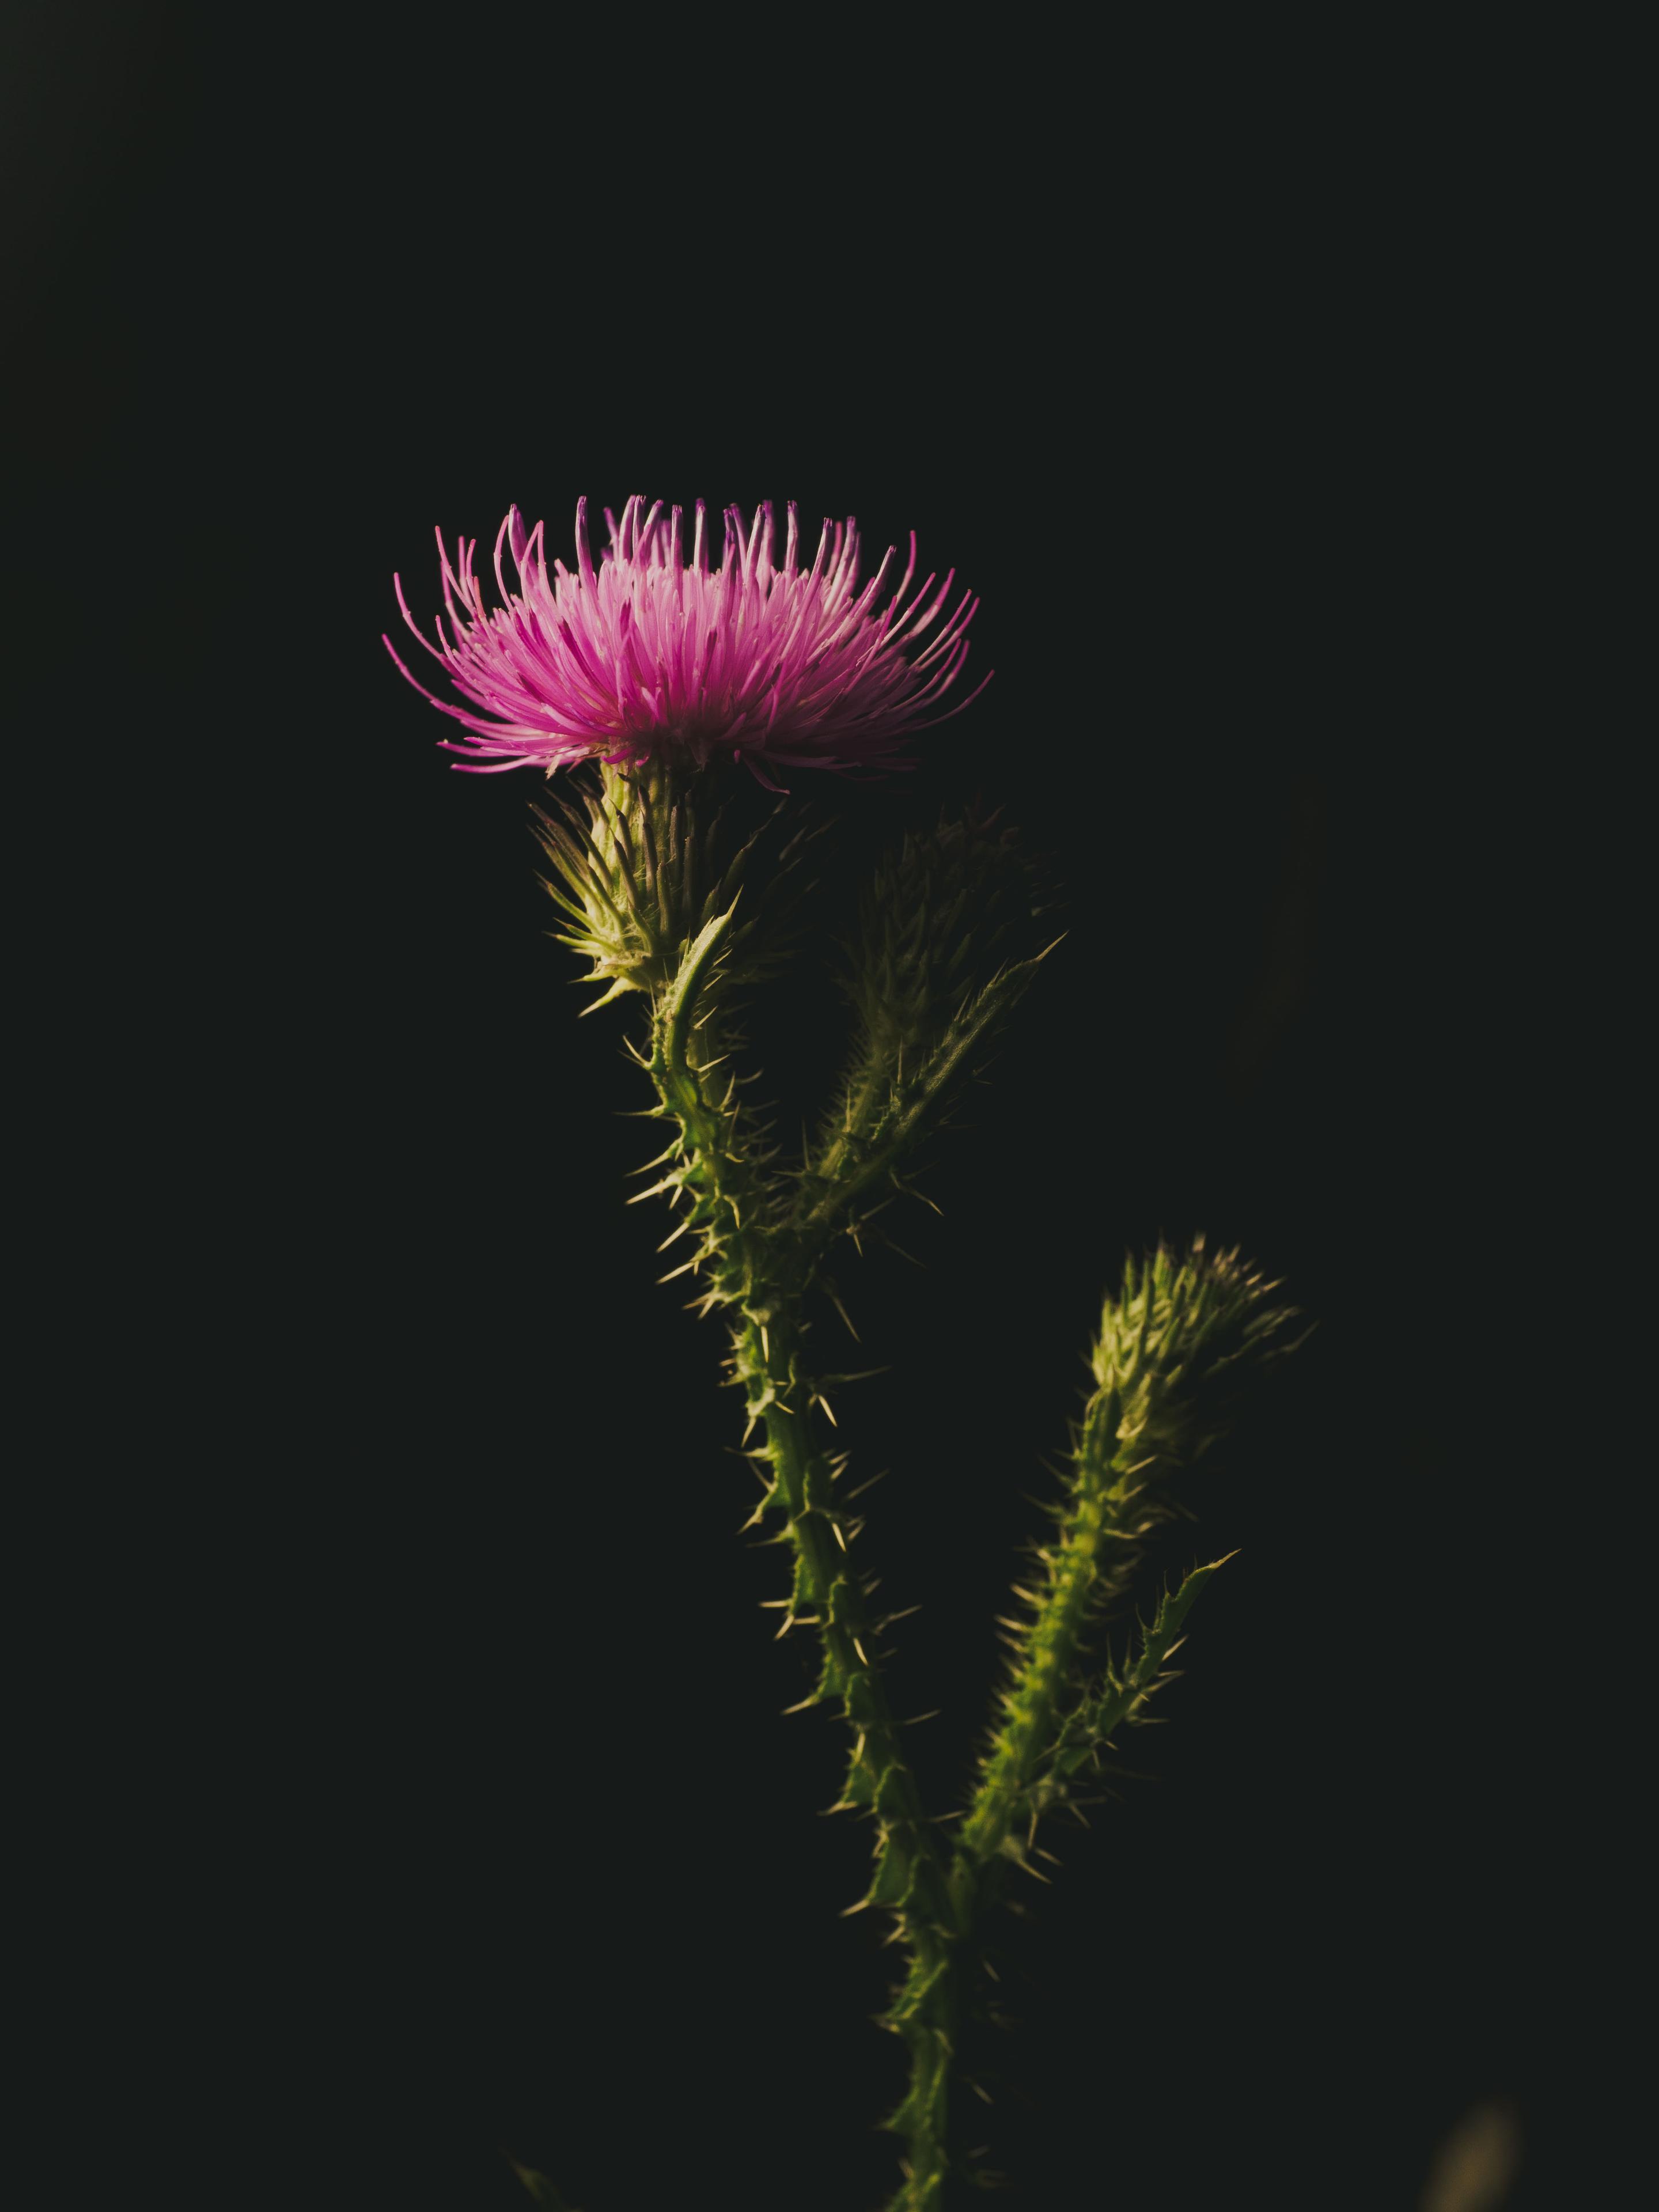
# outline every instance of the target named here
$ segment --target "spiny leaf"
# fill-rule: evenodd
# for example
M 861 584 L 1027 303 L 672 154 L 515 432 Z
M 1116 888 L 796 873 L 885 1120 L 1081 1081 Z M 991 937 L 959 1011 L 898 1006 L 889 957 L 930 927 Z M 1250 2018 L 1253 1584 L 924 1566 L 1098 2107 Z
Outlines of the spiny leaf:
M 1094 1744 L 1106 1744 L 1120 1725 L 1137 1723 L 1143 1717 L 1139 1710 L 1166 1677 L 1162 1671 L 1182 1638 L 1182 1625 L 1206 1582 L 1236 1553 L 1190 1571 L 1175 1593 L 1163 1594 L 1152 1623 L 1143 1628 L 1139 1654 L 1120 1671 L 1108 1666 L 1100 1694 L 1084 1702 L 1068 1734 L 1073 1738 L 1066 1753 L 1073 1771 Z

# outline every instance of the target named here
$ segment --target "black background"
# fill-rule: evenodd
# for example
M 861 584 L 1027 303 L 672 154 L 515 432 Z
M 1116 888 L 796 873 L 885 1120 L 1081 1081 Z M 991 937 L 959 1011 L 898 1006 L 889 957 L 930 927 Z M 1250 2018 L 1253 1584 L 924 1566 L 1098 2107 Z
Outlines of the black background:
M 117 1156 L 98 1255 L 61 1288 L 69 1310 L 123 1317 L 96 1400 L 125 1442 L 106 1455 L 67 1427 L 74 1531 L 62 1586 L 108 1594 L 61 1634 L 72 1772 L 111 1816 L 64 1831 L 90 1904 L 88 2081 L 128 2080 L 167 2018 L 192 2030 L 118 2153 L 135 2185 L 235 2176 L 221 2201 L 504 2209 L 520 2199 L 499 2148 L 545 2167 L 586 2212 L 682 2203 L 857 2212 L 890 2186 L 896 2048 L 870 2028 L 890 1959 L 857 1919 L 866 1837 L 828 1820 L 841 1747 L 760 1611 L 781 1569 L 736 1536 L 751 1502 L 716 1334 L 651 1281 L 663 1219 L 620 1203 L 652 1137 L 613 1010 L 581 1026 L 525 831 L 532 777 L 460 778 L 381 648 L 397 568 L 419 611 L 436 604 L 432 526 L 489 540 L 514 501 L 565 550 L 576 497 L 799 501 L 805 520 L 856 513 L 872 556 L 908 530 L 983 597 L 969 668 L 996 679 L 900 783 L 796 794 L 836 816 L 830 903 L 882 836 L 974 792 L 1001 803 L 1063 881 L 1068 931 L 907 1226 L 843 1282 L 877 1377 L 837 1403 L 859 1473 L 890 1465 L 865 1541 L 906 1622 L 892 1678 L 934 1802 L 951 1804 L 994 1678 L 990 1626 L 1085 1378 L 1079 1358 L 1125 1249 L 1202 1229 L 1278 1274 L 1318 1329 L 1192 1500 L 1167 1564 L 1241 1549 L 1194 1618 L 1188 1665 L 1127 1784 L 1009 1942 L 1009 2080 L 983 2124 L 1020 2207 L 1409 2206 L 1438 2139 L 1481 2096 L 1516 2100 L 1530 2150 L 1516 2206 L 1545 2204 L 1573 2119 L 1560 2084 L 1574 1908 L 1534 1747 L 1566 1692 L 1535 1659 L 1549 1547 L 1500 1310 L 1522 1278 L 1504 1213 L 1542 1243 L 1550 1207 L 1517 1130 L 1536 874 L 1492 771 L 1515 740 L 1483 672 L 1525 649 L 1489 583 L 1522 262 L 1505 160 L 1457 153 L 1474 78 L 1445 57 L 1385 122 L 1351 59 L 1191 44 L 1087 53 L 940 18 L 586 27 L 521 15 L 244 24 L 91 8 L 28 10 L 11 191 L 27 487 L 61 551 L 25 582 L 64 761 L 45 827 L 86 890 L 59 895 L 93 1091 L 64 1085 L 63 1115 Z M 836 1001 L 813 965 L 755 1026 L 787 1127 L 834 1068 Z

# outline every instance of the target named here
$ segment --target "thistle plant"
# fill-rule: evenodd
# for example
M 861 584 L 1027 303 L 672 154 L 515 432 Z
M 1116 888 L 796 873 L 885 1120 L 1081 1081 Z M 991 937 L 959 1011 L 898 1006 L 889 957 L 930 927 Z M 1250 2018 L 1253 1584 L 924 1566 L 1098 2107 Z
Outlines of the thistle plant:
M 835 1805 L 870 1825 L 871 1878 L 848 1912 L 882 1915 L 902 1963 L 883 2022 L 904 2044 L 908 2087 L 884 2124 L 900 2140 L 900 2183 L 890 2212 L 940 2212 L 952 2184 L 990 2180 L 963 2145 L 958 2061 L 963 2025 L 987 2009 L 985 1931 L 1011 1878 L 1043 1875 L 1039 1832 L 1050 1814 L 1083 1815 L 1120 1735 L 1146 1722 L 1199 1595 L 1223 1561 L 1195 1565 L 1173 1590 L 1144 1589 L 1150 1539 L 1184 1509 L 1180 1481 L 1225 1428 L 1248 1374 L 1288 1348 L 1291 1311 L 1237 1253 L 1161 1249 L 1129 1261 L 1104 1301 L 1090 1359 L 1092 1383 L 1003 1634 L 1008 1667 L 961 1804 L 929 1814 L 885 1692 L 871 1531 L 836 1437 L 832 1376 L 811 1356 L 811 1307 L 822 1296 L 854 1327 L 832 1272 L 838 1250 L 873 1231 L 1049 955 L 1041 891 L 1013 835 L 976 812 L 905 838 L 862 887 L 856 929 L 837 955 L 851 1036 L 844 1068 L 797 1158 L 749 1107 L 742 1012 L 754 986 L 804 957 L 813 838 L 782 778 L 799 770 L 876 773 L 913 767 L 915 734 L 948 717 L 976 601 L 909 562 L 884 601 L 893 553 L 860 588 L 857 527 L 826 524 L 808 568 L 792 505 L 780 565 L 772 509 L 726 513 L 720 563 L 713 565 L 701 504 L 686 544 L 683 514 L 632 499 L 595 564 L 579 504 L 574 568 L 546 558 L 544 532 L 508 514 L 494 550 L 500 605 L 486 605 L 468 541 L 441 556 L 446 612 L 425 645 L 465 703 L 426 695 L 463 732 L 445 741 L 474 772 L 536 766 L 562 783 L 535 818 L 560 939 L 598 990 L 592 1006 L 638 1003 L 627 1042 L 664 1140 L 631 1203 L 663 1201 L 674 1218 L 660 1249 L 699 1315 L 720 1316 L 760 1495 L 749 1523 L 781 1552 L 775 1634 L 813 1639 L 814 1674 L 796 1710 L 828 1706 L 846 1723 L 845 1759 Z M 739 768 L 779 795 L 770 823 L 741 835 L 727 787 Z M 519 2170 L 538 2202 L 561 2202 L 550 2181 Z

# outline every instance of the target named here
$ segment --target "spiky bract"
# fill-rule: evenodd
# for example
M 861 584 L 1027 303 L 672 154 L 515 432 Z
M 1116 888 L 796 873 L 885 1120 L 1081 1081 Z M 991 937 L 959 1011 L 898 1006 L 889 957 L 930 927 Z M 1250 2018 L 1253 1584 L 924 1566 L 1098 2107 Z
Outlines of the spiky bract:
M 734 912 L 765 825 L 742 837 L 731 833 L 726 807 L 707 803 L 694 807 L 692 781 L 683 769 L 649 760 L 629 772 L 595 767 L 553 813 L 537 806 L 538 837 L 554 872 L 542 882 L 567 922 L 557 939 L 588 963 L 590 979 L 607 986 L 595 1006 L 631 991 L 660 997 L 672 988 L 690 946 L 718 914 Z M 724 991 L 756 981 L 783 963 L 790 951 L 791 898 L 799 887 L 793 864 L 812 832 L 800 827 L 778 843 L 759 885 L 750 888 L 743 912 L 722 934 L 719 969 Z M 707 994 L 712 980 L 705 974 L 698 986 Z

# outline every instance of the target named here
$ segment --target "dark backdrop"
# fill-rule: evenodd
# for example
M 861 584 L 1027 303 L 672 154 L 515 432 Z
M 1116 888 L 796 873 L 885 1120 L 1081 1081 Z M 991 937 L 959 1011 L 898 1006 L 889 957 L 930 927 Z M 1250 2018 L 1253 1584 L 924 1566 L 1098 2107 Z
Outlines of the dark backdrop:
M 1407 154 L 1338 90 L 1259 131 L 1236 121 L 1230 52 L 1079 54 L 918 21 L 588 31 L 528 16 L 218 27 L 179 10 L 33 10 L 13 194 L 27 484 L 58 550 L 30 605 L 70 791 L 48 817 L 96 883 L 69 919 L 123 1163 L 103 1269 L 125 1316 L 115 1462 L 70 1443 L 86 1571 L 123 1594 L 71 1668 L 119 1820 L 73 1838 L 99 1904 L 94 2047 L 129 2071 L 162 2011 L 196 2029 L 125 2153 L 136 2179 L 224 2172 L 295 2205 L 505 2209 L 518 2200 L 497 2147 L 545 2166 L 586 2212 L 680 2204 L 860 2212 L 889 2181 L 897 2050 L 870 2028 L 890 1960 L 855 1920 L 866 1837 L 826 1820 L 842 1750 L 759 1611 L 781 1570 L 736 1535 L 752 1501 L 709 1324 L 652 1280 L 661 1219 L 620 1203 L 651 1137 L 613 1010 L 581 1026 L 526 835 L 531 777 L 460 778 L 380 646 L 398 568 L 418 611 L 436 603 L 432 526 L 489 540 L 514 500 L 566 550 L 575 497 L 799 501 L 806 520 L 856 513 L 873 555 L 908 530 L 982 595 L 971 666 L 996 680 L 890 787 L 798 793 L 836 817 L 835 889 L 885 833 L 974 792 L 1001 803 L 1063 881 L 1068 930 L 906 1228 L 845 1285 L 877 1377 L 838 1406 L 860 1473 L 890 1466 L 865 1540 L 907 1622 L 893 1678 L 935 1801 L 948 1805 L 986 1705 L 998 1607 L 1085 1378 L 1079 1359 L 1124 1249 L 1202 1228 L 1278 1274 L 1318 1329 L 1192 1501 L 1168 1564 L 1241 1548 L 1194 1619 L 1188 1666 L 1122 1790 L 1010 1938 L 1008 2081 L 983 2124 L 1021 2207 L 1410 2206 L 1436 2141 L 1480 2097 L 1516 2099 L 1532 2152 L 1516 2206 L 1551 2203 L 1568 1928 L 1527 1748 L 1554 1692 L 1521 1687 L 1544 1556 L 1498 1343 L 1528 862 L 1494 799 L 1479 664 L 1503 625 L 1480 580 L 1494 390 L 1487 337 L 1510 282 L 1501 182 L 1449 155 L 1427 94 Z M 776 1003 L 766 1070 L 787 1121 L 834 1066 L 836 1002 L 811 963 Z

